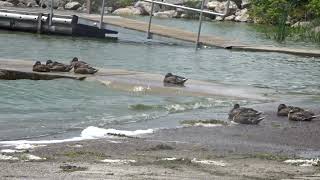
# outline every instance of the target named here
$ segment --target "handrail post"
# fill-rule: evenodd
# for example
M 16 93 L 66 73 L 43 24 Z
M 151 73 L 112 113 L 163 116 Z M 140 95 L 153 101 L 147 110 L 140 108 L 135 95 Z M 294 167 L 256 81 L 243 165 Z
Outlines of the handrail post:
M 91 0 L 86 0 L 87 12 L 89 14 L 91 14 Z
M 50 15 L 49 22 L 49 26 L 52 26 L 53 10 L 53 5 L 54 3 L 53 2 L 54 0 L 49 1 L 51 2 L 50 9 Z
M 147 39 L 152 39 L 152 34 L 150 32 L 152 20 L 154 5 L 154 4 L 153 0 L 152 1 L 152 2 L 150 14 L 148 28 L 147 35 Z
M 103 20 L 105 8 L 105 0 L 103 0 L 102 3 L 101 11 L 101 15 L 99 27 L 101 30 L 103 25 Z
M 201 6 L 201 10 L 199 18 L 199 25 L 197 37 L 196 44 L 196 49 L 200 48 L 199 47 L 199 43 L 201 31 L 202 23 L 202 18 L 203 14 L 204 4 L 205 0 L 202 0 Z

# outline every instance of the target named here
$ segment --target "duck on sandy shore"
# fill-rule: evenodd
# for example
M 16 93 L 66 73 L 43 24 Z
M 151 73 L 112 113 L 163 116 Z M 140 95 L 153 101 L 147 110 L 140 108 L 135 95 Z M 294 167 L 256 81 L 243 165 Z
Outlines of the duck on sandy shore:
M 50 72 L 50 68 L 46 65 L 45 64 L 41 64 L 41 62 L 40 61 L 36 61 L 34 65 L 33 64 L 33 69 L 32 70 L 36 72 Z
M 293 109 L 289 111 L 288 116 L 288 120 L 293 121 L 310 121 L 318 117 L 313 113 L 313 112 L 305 110 L 302 110 L 302 111 L 298 109 Z
M 183 86 L 184 84 L 188 79 L 185 78 L 180 76 L 174 75 L 171 73 L 167 73 L 165 76 L 165 77 L 163 81 L 166 84 L 178 85 Z
M 51 60 L 47 60 L 46 64 L 50 69 L 50 71 L 63 72 L 69 72 L 72 68 L 72 66 L 71 65 L 67 65 L 59 62 L 54 61 L 54 62 Z
M 240 105 L 239 104 L 235 104 L 233 108 L 229 113 L 228 115 L 229 115 L 228 119 L 233 121 L 237 123 L 244 124 L 257 124 L 265 118 L 263 117 L 261 117 L 262 112 L 260 112 L 251 108 L 240 107 Z
M 292 110 L 294 110 L 296 112 L 300 111 L 304 111 L 305 110 L 299 107 L 292 106 L 288 106 L 284 104 L 280 104 L 278 107 L 277 114 L 279 116 L 288 116 L 289 112 Z

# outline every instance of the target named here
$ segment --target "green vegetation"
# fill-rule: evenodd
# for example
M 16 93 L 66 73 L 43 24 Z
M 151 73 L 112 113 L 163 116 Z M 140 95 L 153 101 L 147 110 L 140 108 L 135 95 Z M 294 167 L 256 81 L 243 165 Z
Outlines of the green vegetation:
M 320 14 L 320 0 L 307 0 L 303 1 L 301 0 L 252 0 L 252 5 L 249 12 L 254 21 L 262 24 L 275 25 L 275 27 L 267 28 L 263 31 L 268 32 L 268 36 L 275 39 L 280 42 L 284 41 L 288 37 L 292 40 L 306 40 L 315 42 L 320 43 L 320 22 L 319 18 Z M 299 27 L 291 27 L 289 26 L 298 22 L 304 22 L 306 21 L 311 22 L 311 23 L 298 26 Z
M 208 120 L 186 120 L 179 122 L 184 125 L 189 125 L 193 126 L 199 123 L 202 124 L 215 124 L 228 125 L 226 124 L 228 123 L 221 120 L 212 119 Z

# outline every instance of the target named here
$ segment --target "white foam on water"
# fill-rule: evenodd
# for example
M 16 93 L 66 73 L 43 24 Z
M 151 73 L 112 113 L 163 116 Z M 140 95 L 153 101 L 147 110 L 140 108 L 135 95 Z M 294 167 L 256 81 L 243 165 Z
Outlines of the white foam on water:
M 123 164 L 134 163 L 137 161 L 135 160 L 129 160 L 123 159 L 125 160 L 119 159 L 105 159 L 103 160 L 100 161 L 106 163 Z
M 194 159 L 190 161 L 193 163 L 196 163 L 210 165 L 211 165 L 224 167 L 228 164 L 222 161 L 207 160 L 197 160 L 195 157 Z
M 5 155 L 0 154 L 0 160 L 20 160 L 16 157 Z
M 286 163 L 299 166 L 306 167 L 315 166 L 319 165 L 320 161 L 320 159 L 287 159 L 289 160 L 285 160 L 284 163 Z
M 44 146 L 46 145 L 34 145 L 27 143 L 21 143 L 23 144 L 18 144 L 15 148 L 15 149 L 24 150 L 33 149 L 37 147 Z
M 111 135 L 108 134 L 119 134 L 127 136 L 137 136 L 145 134 L 150 134 L 154 132 L 154 130 L 153 129 L 141 130 L 129 131 L 125 130 L 107 129 L 98 128 L 93 126 L 91 126 L 85 129 L 81 132 L 81 137 L 88 138 L 101 138 L 106 137 Z
M 163 158 L 160 160 L 169 161 L 173 161 L 178 159 L 174 157 L 169 157 L 167 158 Z
M 42 158 L 31 154 L 26 154 L 23 156 L 25 160 L 23 161 L 37 161 L 46 160 L 46 158 Z
M 6 145 L 15 146 L 16 149 L 32 149 L 36 147 L 43 146 L 45 146 L 42 144 L 54 144 L 68 142 L 72 142 L 86 140 L 103 138 L 110 137 L 108 138 L 113 137 L 109 134 L 118 134 L 128 136 L 132 136 L 136 137 L 145 134 L 150 134 L 154 132 L 154 130 L 153 129 L 141 130 L 129 131 L 125 130 L 107 129 L 100 128 L 92 126 L 88 127 L 82 131 L 80 137 L 75 137 L 67 139 L 55 140 L 41 140 L 35 141 L 27 140 L 7 141 L 0 141 L 0 144 Z M 109 141 L 112 143 L 119 143 L 117 142 Z
M 221 124 L 217 124 L 203 123 L 195 123 L 193 126 L 209 127 L 219 127 L 224 125 Z
M 25 152 L 23 150 L 19 150 L 9 149 L 3 149 L 2 148 L 1 153 L 11 154 Z
M 133 88 L 133 92 L 142 92 L 147 90 L 149 89 L 142 86 L 134 86 Z

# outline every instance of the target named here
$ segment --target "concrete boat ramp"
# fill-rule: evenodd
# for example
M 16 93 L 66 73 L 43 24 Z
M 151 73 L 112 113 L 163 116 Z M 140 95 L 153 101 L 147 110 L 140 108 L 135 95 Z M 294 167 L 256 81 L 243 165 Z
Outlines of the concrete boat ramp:
M 46 73 L 33 72 L 32 69 L 33 61 L 0 59 L 0 74 L 3 74 L 7 72 L 20 74 L 19 75 L 17 79 L 48 80 L 60 78 L 64 78 L 91 81 L 96 81 L 101 83 L 112 89 L 120 90 L 135 93 L 151 94 L 170 95 L 193 96 L 208 96 L 231 97 L 235 99 L 250 99 L 266 101 L 264 100 L 270 100 L 270 97 L 264 96 L 267 94 L 273 94 L 273 92 L 258 88 L 240 87 L 208 82 L 195 80 L 188 80 L 185 85 L 185 87 L 175 87 L 165 86 L 163 83 L 163 79 L 164 75 L 141 72 L 131 71 L 120 69 L 99 68 L 99 72 L 94 75 L 85 75 L 74 74 L 73 72 L 65 73 L 54 73 L 50 72 Z M 5 76 L 0 75 L 0 79 Z M 10 79 L 14 81 L 14 78 Z

